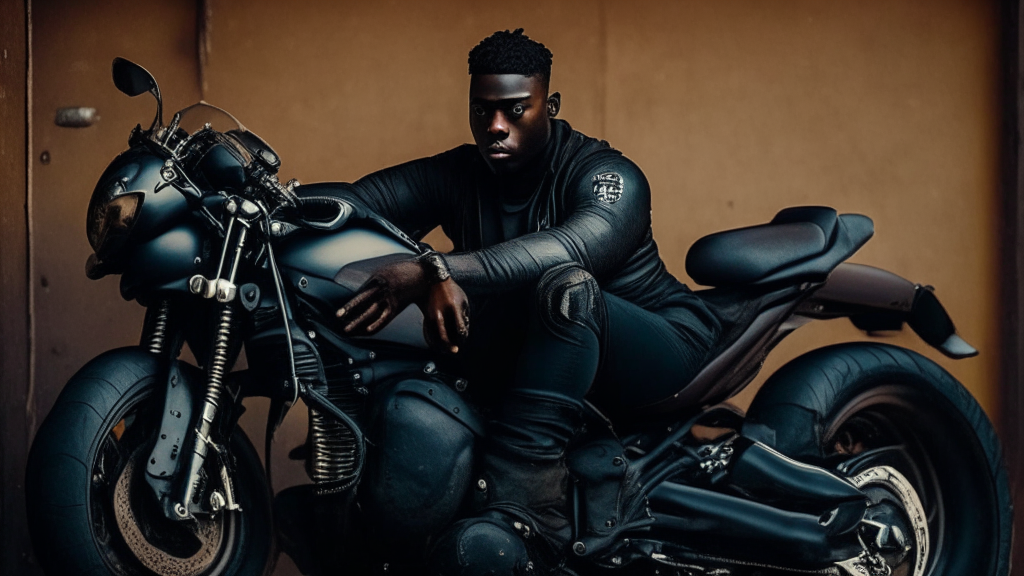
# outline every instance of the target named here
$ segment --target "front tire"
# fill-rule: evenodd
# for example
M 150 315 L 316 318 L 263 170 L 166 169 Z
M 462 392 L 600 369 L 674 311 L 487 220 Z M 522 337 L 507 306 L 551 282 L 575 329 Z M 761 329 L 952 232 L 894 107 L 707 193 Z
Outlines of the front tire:
M 223 511 L 212 517 L 186 523 L 172 522 L 162 517 L 141 475 L 162 412 L 166 372 L 156 356 L 135 347 L 109 351 L 88 363 L 68 382 L 34 439 L 26 473 L 26 493 L 30 532 L 37 558 L 48 574 L 123 575 L 183 574 L 190 576 L 238 575 L 251 576 L 266 574 L 273 568 L 274 538 L 270 491 L 257 453 L 240 429 L 236 429 L 227 443 L 233 463 L 233 486 L 242 512 Z M 203 382 L 196 368 L 182 365 L 183 373 L 194 381 Z
M 789 363 L 768 380 L 751 405 L 743 431 L 745 435 L 770 445 L 789 456 L 851 476 L 875 466 L 892 466 L 912 484 L 927 517 L 929 558 L 922 573 L 928 576 L 1007 576 L 1012 536 L 1012 506 L 1000 445 L 990 421 L 969 392 L 945 370 L 921 355 L 899 347 L 874 343 L 849 343 L 818 349 Z

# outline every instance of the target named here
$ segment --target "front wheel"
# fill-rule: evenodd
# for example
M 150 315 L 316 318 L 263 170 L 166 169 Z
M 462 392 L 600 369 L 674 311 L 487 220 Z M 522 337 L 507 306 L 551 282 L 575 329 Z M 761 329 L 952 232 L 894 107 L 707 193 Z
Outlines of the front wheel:
M 963 386 L 934 362 L 907 349 L 875 343 L 850 343 L 819 349 L 790 362 L 768 380 L 750 407 L 743 434 L 766 443 L 795 459 L 829 468 L 865 483 L 864 474 L 876 478 L 887 469 L 896 471 L 919 500 L 919 510 L 924 519 L 916 530 L 927 535 L 927 541 L 915 544 L 911 554 L 902 556 L 892 573 L 913 576 L 1007 576 L 1013 525 L 1009 488 L 998 439 L 984 412 Z M 897 483 L 876 482 L 864 490 L 899 504 Z M 909 536 L 915 524 L 909 520 L 914 510 L 902 510 L 893 521 Z
M 188 522 L 175 522 L 165 519 L 143 477 L 150 446 L 159 425 L 164 396 L 164 372 L 157 357 L 136 347 L 109 351 L 90 362 L 70 380 L 35 437 L 29 457 L 26 480 L 29 525 L 36 556 L 48 574 L 117 575 L 131 576 L 156 575 L 208 576 L 219 575 L 255 576 L 268 573 L 273 563 L 274 536 L 270 494 L 258 455 L 240 428 L 234 431 L 227 446 L 233 465 L 232 484 L 241 511 L 224 511 Z M 195 368 L 182 366 L 185 375 L 202 382 Z M 219 475 L 209 474 L 210 482 L 219 482 Z

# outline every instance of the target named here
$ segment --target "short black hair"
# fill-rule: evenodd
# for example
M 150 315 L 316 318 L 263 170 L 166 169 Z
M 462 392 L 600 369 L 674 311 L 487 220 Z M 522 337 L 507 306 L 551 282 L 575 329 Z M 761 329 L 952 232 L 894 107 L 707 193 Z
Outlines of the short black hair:
M 541 75 L 546 83 L 550 80 L 552 53 L 542 44 L 531 39 L 523 33 L 523 29 L 519 28 L 514 31 L 498 31 L 483 40 L 469 52 L 469 74 L 517 74 L 526 76 Z

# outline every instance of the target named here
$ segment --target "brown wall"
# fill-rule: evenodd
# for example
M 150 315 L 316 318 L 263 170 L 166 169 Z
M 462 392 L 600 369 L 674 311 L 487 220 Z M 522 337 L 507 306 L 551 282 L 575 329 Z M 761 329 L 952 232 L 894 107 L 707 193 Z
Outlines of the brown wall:
M 536 2 L 517 3 L 370 1 L 251 2 L 212 2 L 206 100 L 228 109 L 277 148 L 284 160 L 283 176 L 312 180 L 350 180 L 382 167 L 447 149 L 468 141 L 466 52 L 491 31 L 522 26 L 556 54 L 552 87 L 563 94 L 562 116 L 583 132 L 607 139 L 643 168 L 654 190 L 654 232 L 669 268 L 682 278 L 686 248 L 698 237 L 722 229 L 764 222 L 783 206 L 820 204 L 873 217 L 878 235 L 854 258 L 936 287 L 964 337 L 983 352 L 975 359 L 951 363 L 908 333 L 888 339 L 939 360 L 975 394 L 993 419 L 997 416 L 998 338 L 998 53 L 995 3 L 964 0 L 864 2 L 762 1 Z M 167 0 L 137 4 L 124 1 L 81 3 L 54 0 L 33 4 L 34 96 L 32 167 L 35 411 L 41 420 L 67 378 L 89 358 L 112 346 L 133 344 L 138 336 L 142 309 L 119 299 L 116 279 L 88 282 L 81 270 L 90 251 L 84 235 L 84 214 L 93 184 L 107 162 L 124 147 L 129 128 L 152 117 L 151 99 L 123 97 L 109 82 L 109 62 L 119 54 L 149 67 L 161 84 L 169 112 L 199 98 L 195 4 Z M 769 358 L 766 373 L 813 346 L 865 337 L 844 321 L 802 327 Z M 94 105 L 103 119 L 91 128 L 70 131 L 52 124 L 56 106 Z M 304 417 L 298 409 L 282 433 L 278 455 L 304 439 Z M 301 469 L 291 466 L 278 470 L 279 487 L 303 480 Z M 256 408 L 244 420 L 252 436 L 261 437 L 262 417 Z
M 993 3 L 964 1 L 858 3 L 750 2 L 563 2 L 511 7 L 473 2 L 346 2 L 308 2 L 299 7 L 272 2 L 214 6 L 208 100 L 231 109 L 251 128 L 274 144 L 285 160 L 284 173 L 307 181 L 356 178 L 368 171 L 453 147 L 470 139 L 466 121 L 466 52 L 492 30 L 522 26 L 556 54 L 552 88 L 563 92 L 563 117 L 585 133 L 607 139 L 644 169 L 654 189 L 654 233 L 670 269 L 683 278 L 686 248 L 698 237 L 721 229 L 764 222 L 785 205 L 823 204 L 873 217 L 878 235 L 853 260 L 886 268 L 917 282 L 934 285 L 965 338 L 983 351 L 979 359 L 947 362 L 910 334 L 890 339 L 937 358 L 971 389 L 995 419 L 998 354 L 998 28 Z M 864 336 L 844 321 L 805 327 L 782 346 L 769 362 L 769 369 L 811 347 Z

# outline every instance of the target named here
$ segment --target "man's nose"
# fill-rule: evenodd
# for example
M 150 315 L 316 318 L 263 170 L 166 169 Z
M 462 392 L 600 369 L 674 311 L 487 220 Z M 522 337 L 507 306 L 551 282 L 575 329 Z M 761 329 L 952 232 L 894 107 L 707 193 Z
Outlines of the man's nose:
M 509 128 L 507 119 L 502 111 L 498 110 L 493 114 L 488 127 L 488 133 L 497 136 L 507 136 L 509 132 Z

